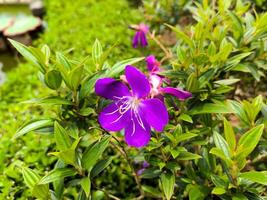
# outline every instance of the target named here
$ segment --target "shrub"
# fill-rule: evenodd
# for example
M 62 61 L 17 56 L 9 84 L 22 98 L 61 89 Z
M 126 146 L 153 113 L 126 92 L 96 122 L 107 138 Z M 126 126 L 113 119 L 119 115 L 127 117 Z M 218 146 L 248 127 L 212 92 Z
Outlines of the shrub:
M 236 3 L 221 1 L 210 7 L 207 0 L 190 8 L 196 23 L 183 28 L 166 25 L 177 34 L 177 44 L 171 49 L 164 47 L 155 35 L 139 26 L 135 27 L 138 31 L 136 38 L 144 37 L 143 33 L 158 45 L 163 52 L 159 63 L 153 56 L 146 57 L 147 66 L 145 66 L 144 56 L 120 61 L 110 66 L 106 55 L 110 53 L 110 49 L 103 48 L 97 39 L 92 48 L 92 64 L 88 65 L 84 59 L 69 57 L 60 51 L 52 52 L 47 45 L 37 48 L 27 47 L 15 41 L 10 41 L 20 53 L 39 70 L 40 76 L 44 85 L 52 90 L 51 95 L 30 101 L 35 104 L 54 105 L 46 108 L 49 112 L 54 111 L 54 115 L 50 115 L 45 119 L 37 119 L 21 127 L 13 137 L 18 139 L 31 131 L 44 132 L 52 136 L 50 155 L 56 160 L 52 170 L 38 172 L 31 167 L 19 166 L 25 182 L 34 197 L 42 199 L 61 199 L 65 198 L 80 199 L 114 198 L 131 199 L 175 198 L 180 199 L 260 199 L 265 195 L 267 182 L 265 159 L 266 133 L 264 129 L 266 122 L 266 101 L 261 94 L 244 101 L 243 93 L 236 95 L 237 82 L 247 84 L 256 81 L 260 86 L 265 75 L 265 61 L 266 51 L 263 47 L 266 39 L 266 13 L 252 15 L 248 5 L 240 1 Z M 242 71 L 251 78 L 247 81 L 243 79 Z M 138 69 L 128 65 L 136 65 Z M 125 70 L 125 77 L 121 74 Z

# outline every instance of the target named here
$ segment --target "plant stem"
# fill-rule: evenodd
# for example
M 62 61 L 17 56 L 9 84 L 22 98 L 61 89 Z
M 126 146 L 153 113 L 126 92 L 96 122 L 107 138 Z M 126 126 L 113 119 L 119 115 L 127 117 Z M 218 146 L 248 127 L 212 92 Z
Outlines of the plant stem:
M 115 145 L 117 144 L 111 143 L 112 144 L 118 149 L 121 154 L 125 159 L 130 167 L 136 183 L 138 187 L 139 193 L 140 191 L 140 196 L 136 199 L 143 199 L 144 197 L 144 192 L 141 185 L 141 182 L 138 175 L 133 166 L 133 162 L 132 164 L 131 160 L 128 155 L 125 149 L 121 143 L 115 136 L 110 134 L 119 145 L 120 146 Z
M 102 129 L 98 127 L 90 127 L 93 128 L 98 129 L 106 133 L 106 134 L 111 135 L 114 140 L 119 144 L 117 146 L 114 142 L 110 142 L 112 146 L 114 146 L 120 153 L 123 156 L 130 167 L 132 174 L 133 175 L 139 191 L 140 192 L 140 196 L 135 199 L 140 199 L 140 200 L 144 198 L 145 197 L 144 192 L 142 188 L 141 182 L 138 175 L 133 166 L 133 164 L 126 151 L 121 143 L 116 137 L 105 130 Z
M 172 58 L 172 52 L 165 47 L 156 37 L 154 31 L 153 33 L 149 32 L 149 37 L 156 42 L 157 45 L 162 49 L 165 54 L 165 57 L 162 58 L 160 62 L 162 63 L 163 61 L 167 59 Z

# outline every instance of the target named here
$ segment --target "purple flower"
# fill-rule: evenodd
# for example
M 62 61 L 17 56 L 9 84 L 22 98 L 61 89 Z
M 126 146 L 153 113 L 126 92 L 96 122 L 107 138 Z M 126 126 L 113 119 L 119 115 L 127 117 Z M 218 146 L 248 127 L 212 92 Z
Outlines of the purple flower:
M 103 109 L 98 118 L 101 126 L 108 131 L 119 131 L 124 129 L 125 133 L 125 139 L 127 144 L 138 148 L 147 145 L 150 139 L 151 128 L 153 128 L 157 131 L 162 131 L 168 122 L 168 114 L 167 109 L 163 102 L 155 98 L 150 99 L 148 97 L 150 93 L 150 84 L 146 76 L 136 68 L 128 65 L 125 69 L 125 76 L 131 90 L 123 83 L 111 78 L 104 78 L 100 79 L 96 82 L 95 89 L 96 94 L 112 101 L 112 103 Z
M 136 32 L 133 38 L 132 42 L 132 46 L 135 48 L 139 47 L 137 46 L 140 45 L 142 47 L 144 47 L 148 45 L 148 44 L 147 40 L 146 35 L 149 31 L 148 25 L 147 27 L 146 25 L 142 23 L 138 25 L 133 27 L 136 31 Z
M 147 64 L 147 68 L 150 72 L 154 73 L 152 72 L 156 72 L 160 71 L 160 62 L 156 60 L 155 56 L 154 55 L 151 55 L 147 56 L 145 60 Z
M 170 81 L 163 76 L 158 73 L 161 71 L 160 67 L 160 63 L 156 60 L 155 56 L 151 55 L 146 57 L 147 68 L 150 72 L 149 79 L 151 86 L 151 92 L 150 92 L 152 97 L 156 97 L 162 100 L 164 99 L 163 95 L 165 94 L 169 94 L 173 96 L 174 96 L 180 100 L 184 100 L 188 98 L 192 97 L 192 94 L 179 88 L 167 87 L 163 87 L 163 82 L 165 82 L 169 83 Z
M 144 161 L 142 165 L 141 169 L 138 170 L 137 173 L 138 176 L 141 176 L 145 170 L 145 169 L 149 167 L 151 165 L 146 161 Z

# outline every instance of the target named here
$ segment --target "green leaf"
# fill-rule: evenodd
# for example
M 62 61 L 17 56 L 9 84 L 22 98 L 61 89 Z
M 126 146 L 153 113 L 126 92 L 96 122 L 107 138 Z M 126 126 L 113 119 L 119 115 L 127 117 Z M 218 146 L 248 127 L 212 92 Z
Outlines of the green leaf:
M 186 86 L 187 90 L 191 92 L 197 92 L 199 88 L 199 83 L 197 78 L 195 74 L 193 72 L 187 79 Z
M 41 178 L 35 171 L 31 169 L 26 167 L 22 167 L 21 170 L 21 172 L 23 176 L 25 182 L 27 186 L 31 189 L 33 189 L 33 188 L 40 179 Z
M 236 144 L 236 140 L 234 131 L 230 123 L 231 122 L 228 122 L 224 117 L 224 133 L 227 144 L 228 142 L 229 147 L 232 152 L 235 150 Z
M 170 200 L 173 194 L 174 190 L 175 180 L 175 176 L 173 174 L 169 173 L 165 173 L 163 174 L 162 174 L 160 178 L 161 178 L 161 182 L 163 191 L 165 196 L 167 200 Z
M 233 111 L 228 108 L 230 107 L 226 106 L 228 105 L 222 104 L 206 103 L 199 106 L 195 107 L 193 107 L 189 112 L 190 115 L 202 114 L 211 113 L 233 113 Z
M 162 195 L 161 192 L 154 187 L 153 187 L 146 185 L 142 185 L 142 189 L 145 190 L 143 191 L 153 196 L 158 198 L 161 197 L 162 199 Z
M 103 51 L 102 46 L 98 39 L 96 39 L 93 45 L 92 50 L 92 56 L 94 64 L 97 65 L 100 63 L 101 55 L 102 57 Z M 98 66 L 97 67 L 98 69 Z
M 193 122 L 192 118 L 188 115 L 183 113 L 183 115 L 182 113 L 179 117 L 179 119 L 190 123 L 194 123 Z
M 71 146 L 71 142 L 68 134 L 66 130 L 56 121 L 54 123 L 54 134 L 55 134 L 54 136 L 56 141 L 57 147 L 60 151 L 68 150 Z
M 78 87 L 81 83 L 82 78 L 83 76 L 82 77 L 84 70 L 83 64 L 82 66 L 78 66 L 76 67 L 72 70 L 71 71 L 69 74 L 69 78 L 70 76 L 69 81 L 70 81 L 69 85 L 71 86 L 70 89 L 75 90 L 73 91 L 77 90 Z
M 66 74 L 66 72 L 70 71 L 72 67 L 71 66 L 70 62 L 68 60 L 62 53 L 58 52 L 56 52 L 56 58 L 61 70 L 59 70 L 65 74 Z
M 248 172 L 240 173 L 239 176 L 241 178 L 243 178 L 253 182 L 265 185 L 267 185 L 267 171 L 250 171 Z
M 53 182 L 59 180 L 63 178 L 72 176 L 76 175 L 77 172 L 73 169 L 67 168 L 58 168 L 48 173 L 48 174 L 41 178 L 41 180 L 37 183 L 40 184 L 45 184 Z
M 190 139 L 199 135 L 192 133 L 185 133 L 183 134 L 179 134 L 176 138 L 176 142 L 179 143 L 185 140 L 186 140 Z
M 92 146 L 88 148 L 87 149 L 83 154 L 82 159 L 82 165 L 85 169 L 89 170 L 94 166 L 96 162 L 100 157 L 107 147 L 109 143 L 111 136 L 104 136 L 102 140 L 101 141 L 96 143 Z
M 41 50 L 43 53 L 45 57 L 45 65 L 48 66 L 49 65 L 49 61 L 51 53 L 49 46 L 45 44 L 45 45 L 42 46 Z
M 214 130 L 213 136 L 214 142 L 216 146 L 216 147 L 222 151 L 226 158 L 231 159 L 231 156 L 229 147 L 227 143 L 223 137 L 218 133 L 215 131 Z
M 50 89 L 57 90 L 61 85 L 62 80 L 61 73 L 59 71 L 55 70 L 52 70 L 48 71 L 45 75 L 44 79 L 45 83 Z
M 184 151 L 180 152 L 180 153 L 177 158 L 179 160 L 191 160 L 198 159 L 202 158 L 200 155 Z
M 24 58 L 35 66 L 37 67 L 43 72 L 45 71 L 44 67 L 38 62 L 38 60 L 29 49 L 29 48 L 22 44 L 14 40 L 10 39 L 8 39 L 9 41 L 16 49 Z
M 49 127 L 53 126 L 54 122 L 53 120 L 49 119 L 46 119 L 42 120 L 32 121 L 23 126 L 17 131 L 13 137 L 13 139 L 15 139 L 29 132 L 37 130 L 42 128 Z
M 145 58 L 143 57 L 139 57 L 137 58 L 133 58 L 121 61 L 112 66 L 111 69 L 107 70 L 105 74 L 105 75 L 109 77 L 113 77 L 118 75 L 124 70 L 127 65 L 131 65 L 141 61 Z
M 70 101 L 57 96 L 52 96 L 50 97 L 43 98 L 37 99 L 33 99 L 26 101 L 22 102 L 24 103 L 41 104 L 58 105 L 70 105 L 74 104 Z
M 93 168 L 90 174 L 91 176 L 91 178 L 93 178 L 102 172 L 105 168 L 109 166 L 113 159 L 113 157 L 109 157 L 108 159 L 105 159 L 98 162 L 96 164 Z
M 83 82 L 81 86 L 80 93 L 80 98 L 83 98 L 89 95 L 94 91 L 94 87 L 97 80 L 100 78 L 104 77 L 104 76 L 106 72 L 107 71 L 103 70 L 95 74 L 90 77 L 89 77 L 85 80 Z
M 89 178 L 90 177 L 86 177 L 82 179 L 81 182 L 81 186 L 83 189 L 87 197 L 89 197 L 91 188 L 91 182 Z
M 215 147 L 211 149 L 210 152 L 212 154 L 220 158 L 228 164 L 228 166 L 230 166 L 232 162 L 230 158 L 229 160 L 228 156 L 227 158 L 224 153 L 221 149 L 217 148 L 215 148 Z
M 47 199 L 49 195 L 49 190 L 48 185 L 37 185 L 37 184 L 41 177 L 33 170 L 29 168 L 25 167 L 22 167 L 21 170 L 23 177 L 24 180 L 26 184 L 32 191 L 32 195 L 38 198 L 43 199 Z
M 218 187 L 214 187 L 216 188 L 213 188 L 211 192 L 212 194 L 221 195 L 227 192 L 226 191 L 224 188 Z
M 240 156 L 244 157 L 245 157 L 251 153 L 257 145 L 260 139 L 263 132 L 264 126 L 265 125 L 261 124 L 253 128 L 248 131 L 243 135 L 241 137 L 239 141 L 238 142 L 237 149 L 237 156 L 239 156 L 238 154 L 243 154 Z
M 213 83 L 220 85 L 231 85 L 240 81 L 240 79 L 223 79 L 221 80 L 216 81 Z

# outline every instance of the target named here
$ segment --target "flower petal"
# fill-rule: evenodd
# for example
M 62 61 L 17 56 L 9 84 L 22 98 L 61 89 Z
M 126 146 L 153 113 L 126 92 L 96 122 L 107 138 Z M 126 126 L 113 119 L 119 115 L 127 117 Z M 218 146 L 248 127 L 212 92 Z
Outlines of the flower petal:
M 130 93 L 128 87 L 124 84 L 123 83 L 112 78 L 101 78 L 103 79 L 98 79 L 95 85 L 95 93 L 100 96 L 104 97 L 104 98 L 113 100 L 117 100 L 117 97 L 130 96 Z
M 127 65 L 125 69 L 125 72 L 126 78 L 132 90 L 134 96 L 138 97 L 136 98 L 141 98 L 146 96 L 149 94 L 150 90 L 150 86 L 149 82 L 147 78 L 143 73 L 133 66 Z
M 147 56 L 145 60 L 147 64 L 147 67 L 149 71 L 154 72 L 159 71 L 159 66 L 160 64 L 156 59 L 154 55 L 151 55 Z
M 170 87 L 164 87 L 166 88 L 161 88 L 161 92 L 172 95 L 176 97 L 181 100 L 184 100 L 193 96 L 192 95 L 190 92 L 182 90 L 182 89 Z
M 142 30 L 140 33 L 140 43 L 142 47 L 144 47 L 148 45 L 147 38 L 146 39 L 146 35 Z
M 132 42 L 132 44 L 133 48 L 137 48 L 138 46 L 140 35 L 140 31 L 137 31 L 134 36 Z
M 149 28 L 149 27 L 143 23 L 141 23 L 140 25 L 139 23 L 138 29 L 146 34 L 147 32 L 148 34 Z
M 144 146 L 148 144 L 150 139 L 150 128 L 148 124 L 143 120 L 142 119 L 143 127 L 140 125 L 136 117 L 134 115 L 128 125 L 125 129 L 125 139 L 126 143 L 130 146 L 133 146 L 139 148 Z
M 159 131 L 163 131 L 164 128 L 166 124 L 167 125 L 169 119 L 167 109 L 164 103 L 158 99 L 156 98 L 152 98 L 154 99 L 149 99 L 142 101 L 139 105 L 140 114 L 143 116 L 150 126 L 151 125 L 155 130 Z
M 117 103 L 111 103 L 111 104 L 104 108 L 103 110 L 98 117 L 99 122 L 102 128 L 103 128 L 108 131 L 119 131 L 125 127 L 129 122 L 130 118 L 130 111 L 127 112 L 123 114 L 120 113 L 118 109 L 120 105 Z

